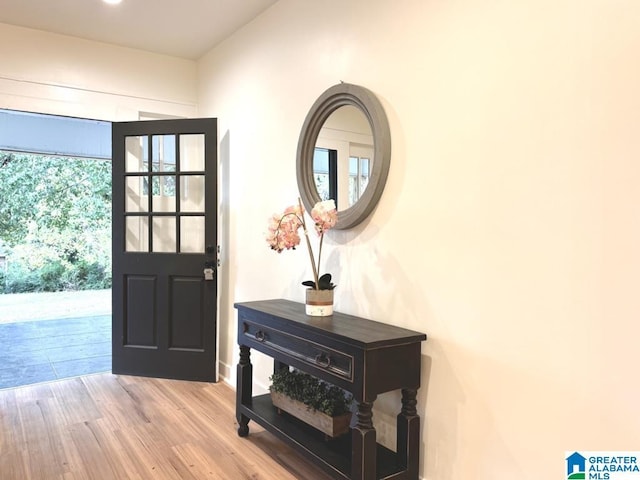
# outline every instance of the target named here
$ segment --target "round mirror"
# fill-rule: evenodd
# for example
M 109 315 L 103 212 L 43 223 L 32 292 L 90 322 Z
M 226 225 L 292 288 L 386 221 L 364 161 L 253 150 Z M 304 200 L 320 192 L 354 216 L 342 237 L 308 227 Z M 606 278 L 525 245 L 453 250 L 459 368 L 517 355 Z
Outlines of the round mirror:
M 311 108 L 302 127 L 297 152 L 297 181 L 301 197 L 306 209 L 310 211 L 315 203 L 322 200 L 334 199 L 338 208 L 338 221 L 335 228 L 342 229 L 351 228 L 365 219 L 375 207 L 383 191 L 389 169 L 391 144 L 388 122 L 381 104 L 372 92 L 360 86 L 341 83 L 330 88 L 321 95 Z

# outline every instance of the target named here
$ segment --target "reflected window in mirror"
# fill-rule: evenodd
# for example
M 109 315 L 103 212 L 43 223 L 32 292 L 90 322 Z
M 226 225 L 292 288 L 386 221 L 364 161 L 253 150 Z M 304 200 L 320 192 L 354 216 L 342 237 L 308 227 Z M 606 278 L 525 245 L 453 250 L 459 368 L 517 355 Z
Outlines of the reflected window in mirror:
M 349 159 L 349 206 L 354 205 L 362 195 L 368 185 L 370 173 L 370 158 L 351 156 Z
M 336 150 L 325 148 L 315 148 L 314 152 L 313 167 L 313 172 L 315 184 L 319 196 L 322 201 L 333 199 L 338 205 L 337 190 L 337 165 L 338 153 Z

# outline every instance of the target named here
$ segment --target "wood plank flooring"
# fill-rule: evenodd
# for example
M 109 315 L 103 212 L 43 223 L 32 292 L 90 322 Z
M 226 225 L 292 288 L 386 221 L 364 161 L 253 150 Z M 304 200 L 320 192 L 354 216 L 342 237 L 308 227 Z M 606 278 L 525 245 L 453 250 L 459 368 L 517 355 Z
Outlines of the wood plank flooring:
M 272 435 L 254 423 L 250 423 L 250 435 L 246 438 L 237 437 L 235 417 L 235 391 L 223 382 L 212 384 L 114 375 L 107 373 L 0 391 L 0 480 L 70 480 L 223 479 L 332 480 Z

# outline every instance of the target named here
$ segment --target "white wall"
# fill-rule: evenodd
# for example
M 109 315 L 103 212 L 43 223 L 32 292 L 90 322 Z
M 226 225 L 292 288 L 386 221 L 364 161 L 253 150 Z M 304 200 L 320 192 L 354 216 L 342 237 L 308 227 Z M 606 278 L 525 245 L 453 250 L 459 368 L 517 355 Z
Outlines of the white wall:
M 93 42 L 0 23 L 0 108 L 28 111 L 111 121 L 138 120 L 140 112 L 172 116 L 193 117 L 197 114 L 196 95 L 196 63 L 192 61 Z
M 364 85 L 379 96 L 389 116 L 392 138 L 392 168 L 380 205 L 366 223 L 348 232 L 330 232 L 325 267 L 336 276 L 336 310 L 426 332 L 430 338 L 424 345 L 419 410 L 423 418 L 421 474 L 430 480 L 480 480 L 560 478 L 565 470 L 564 451 L 638 449 L 640 392 L 635 369 L 640 362 L 638 273 L 640 269 L 640 144 L 637 131 L 640 120 L 640 4 L 634 0 L 551 0 L 426 2 L 422 0 L 367 0 L 308 2 L 282 0 L 199 62 L 199 113 L 220 117 L 223 242 L 221 345 L 222 373 L 233 383 L 236 359 L 234 302 L 281 297 L 301 301 L 304 294 L 299 282 L 310 275 L 304 250 L 275 254 L 263 240 L 268 215 L 296 201 L 295 154 L 299 131 L 309 106 L 326 88 L 341 81 Z M 374 421 L 384 442 L 391 442 L 397 397 L 386 395 L 379 400 Z M 253 359 L 261 385 L 267 384 L 269 361 L 255 353 Z

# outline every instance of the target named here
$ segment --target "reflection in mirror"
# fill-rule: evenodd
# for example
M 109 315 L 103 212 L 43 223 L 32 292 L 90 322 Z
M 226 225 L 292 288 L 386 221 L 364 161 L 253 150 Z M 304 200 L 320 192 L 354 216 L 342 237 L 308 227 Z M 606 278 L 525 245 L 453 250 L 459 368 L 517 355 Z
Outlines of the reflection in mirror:
M 365 191 L 369 179 L 370 163 L 373 156 L 374 146 L 373 135 L 368 120 L 362 111 L 355 106 L 347 105 L 336 109 L 325 121 L 318 135 L 314 151 L 313 168 L 314 181 L 321 200 L 334 199 L 339 211 L 344 210 L 354 205 Z
M 337 180 L 336 163 L 337 151 L 318 147 L 316 146 L 314 150 L 313 165 L 313 173 L 315 185 L 320 200 L 325 201 L 333 198 L 337 206 Z
M 349 161 L 349 201 L 348 205 L 349 207 L 355 204 L 363 194 L 368 184 L 371 160 L 367 157 L 357 156 L 350 156 Z

